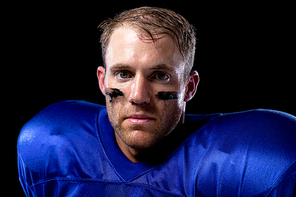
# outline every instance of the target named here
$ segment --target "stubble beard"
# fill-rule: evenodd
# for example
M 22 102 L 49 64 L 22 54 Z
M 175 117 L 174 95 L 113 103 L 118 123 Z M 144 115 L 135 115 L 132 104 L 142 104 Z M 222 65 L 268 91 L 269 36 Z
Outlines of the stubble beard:
M 151 148 L 172 132 L 176 127 L 181 119 L 182 111 L 180 108 L 175 108 L 172 102 L 175 101 L 164 101 L 164 110 L 157 116 L 161 118 L 158 118 L 155 123 L 156 126 L 152 128 L 148 128 L 144 125 L 132 125 L 124 126 L 124 120 L 125 119 L 121 118 L 120 114 L 130 114 L 132 110 L 128 110 L 122 107 L 120 110 L 113 109 L 113 106 L 107 106 L 108 117 L 116 135 L 129 147 L 133 149 L 140 150 L 145 150 Z M 157 109 L 152 109 L 150 105 L 149 110 L 141 109 L 141 111 L 151 113 L 156 113 Z M 167 106 L 170 106 L 168 110 Z M 136 138 L 140 136 L 140 139 Z

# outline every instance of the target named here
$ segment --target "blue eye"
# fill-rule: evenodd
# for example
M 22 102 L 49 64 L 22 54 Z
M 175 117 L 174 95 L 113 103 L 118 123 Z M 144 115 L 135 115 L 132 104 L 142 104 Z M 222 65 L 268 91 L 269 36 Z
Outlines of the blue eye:
M 159 72 L 155 74 L 154 77 L 155 79 L 165 81 L 163 80 L 168 80 L 169 79 L 169 75 L 166 74 L 162 72 Z

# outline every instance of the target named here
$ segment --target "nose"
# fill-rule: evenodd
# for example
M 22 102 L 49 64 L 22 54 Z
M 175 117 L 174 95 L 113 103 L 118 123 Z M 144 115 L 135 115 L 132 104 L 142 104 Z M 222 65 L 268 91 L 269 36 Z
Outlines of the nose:
M 151 93 L 151 89 L 148 81 L 143 75 L 139 74 L 138 73 L 132 82 L 131 89 L 131 91 L 128 99 L 130 103 L 134 104 L 138 104 L 150 103 Z

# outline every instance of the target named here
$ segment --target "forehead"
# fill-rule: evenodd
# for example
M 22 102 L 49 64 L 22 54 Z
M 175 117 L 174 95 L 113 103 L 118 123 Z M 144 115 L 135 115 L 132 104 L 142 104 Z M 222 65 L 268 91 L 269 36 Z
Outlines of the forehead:
M 107 49 L 105 58 L 107 67 L 118 64 L 127 64 L 132 66 L 134 65 L 138 66 L 159 65 L 164 64 L 173 67 L 177 67 L 181 66 L 184 62 L 182 56 L 179 51 L 172 38 L 167 34 L 158 34 L 154 35 L 152 40 L 150 35 L 143 30 L 128 25 L 124 25 L 115 29 L 111 37 L 110 42 Z

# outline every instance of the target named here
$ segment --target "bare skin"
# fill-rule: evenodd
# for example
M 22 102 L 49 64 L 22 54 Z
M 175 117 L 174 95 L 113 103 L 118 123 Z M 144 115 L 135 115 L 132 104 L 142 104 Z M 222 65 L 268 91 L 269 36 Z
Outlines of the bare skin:
M 178 49 L 170 36 L 163 34 L 154 36 L 155 42 L 144 32 L 134 27 L 127 25 L 123 25 L 115 30 L 112 35 L 106 54 L 106 68 L 99 67 L 97 74 L 101 91 L 105 95 L 107 111 L 110 122 L 114 129 L 117 144 L 124 154 L 130 161 L 135 162 L 142 161 L 143 155 L 150 151 L 150 156 L 153 149 L 172 133 L 179 133 L 180 127 L 184 124 L 185 108 L 186 104 L 195 94 L 199 79 L 197 71 L 191 72 L 187 80 L 184 80 L 184 71 L 185 63 Z

